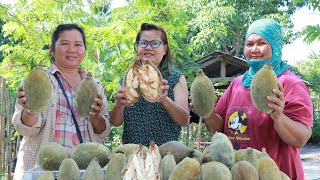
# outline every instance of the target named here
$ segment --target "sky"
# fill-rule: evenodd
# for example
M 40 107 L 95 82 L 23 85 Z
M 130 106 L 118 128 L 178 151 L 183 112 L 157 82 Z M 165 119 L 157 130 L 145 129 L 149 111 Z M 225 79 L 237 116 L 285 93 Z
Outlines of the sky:
M 283 51 L 283 59 L 288 61 L 289 64 L 294 65 L 297 61 L 307 59 L 308 55 L 313 51 L 319 53 L 320 53 L 320 41 L 316 41 L 309 45 L 303 42 L 303 38 L 299 38 L 292 43 L 293 44 L 285 45 L 284 47 L 282 53 Z M 296 32 L 300 30 L 304 27 L 308 25 L 313 25 L 320 24 L 320 12 L 318 11 L 311 11 L 307 9 L 309 8 L 303 7 L 294 13 L 292 20 L 294 24 L 294 32 Z

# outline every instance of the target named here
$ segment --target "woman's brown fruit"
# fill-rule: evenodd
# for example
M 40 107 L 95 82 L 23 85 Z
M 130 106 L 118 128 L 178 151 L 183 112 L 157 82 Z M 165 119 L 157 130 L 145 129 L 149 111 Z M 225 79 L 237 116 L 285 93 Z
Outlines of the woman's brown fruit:
M 38 113 L 42 112 L 47 107 L 49 100 L 51 96 L 51 86 L 50 81 L 47 74 L 46 73 L 43 69 L 43 65 L 41 61 L 38 66 L 31 71 L 29 73 L 25 78 L 23 82 L 23 89 L 25 93 L 26 101 L 26 106 L 31 112 Z
M 92 111 L 91 105 L 95 103 L 95 98 L 98 97 L 98 92 L 97 88 L 96 83 L 93 79 L 92 74 L 91 72 L 88 72 L 85 79 L 81 81 L 77 90 L 75 98 L 76 98 L 76 110 L 78 115 L 84 118 L 88 118 L 89 116 L 89 112 Z
M 274 72 L 270 63 L 266 63 L 255 75 L 252 80 L 250 87 L 250 95 L 253 103 L 256 108 L 261 111 L 269 114 L 272 113 L 273 109 L 271 109 L 268 105 L 269 101 L 267 100 L 267 96 L 272 96 L 276 97 L 276 94 L 273 93 L 273 89 L 279 89 L 277 76 Z

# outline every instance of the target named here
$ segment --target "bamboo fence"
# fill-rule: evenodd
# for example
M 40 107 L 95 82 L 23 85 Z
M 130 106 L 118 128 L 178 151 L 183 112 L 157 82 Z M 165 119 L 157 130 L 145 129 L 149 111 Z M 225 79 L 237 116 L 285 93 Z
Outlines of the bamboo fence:
M 12 126 L 11 121 L 13 110 L 13 98 L 10 97 L 8 91 L 6 87 L 6 80 L 2 77 L 0 75 L 0 86 L 1 90 L 0 99 L 0 166 L 0 170 L 1 174 L 6 174 L 6 179 L 11 180 L 12 178 L 12 160 L 14 156 L 16 156 L 17 155 L 12 153 L 12 145 L 11 141 L 12 135 Z

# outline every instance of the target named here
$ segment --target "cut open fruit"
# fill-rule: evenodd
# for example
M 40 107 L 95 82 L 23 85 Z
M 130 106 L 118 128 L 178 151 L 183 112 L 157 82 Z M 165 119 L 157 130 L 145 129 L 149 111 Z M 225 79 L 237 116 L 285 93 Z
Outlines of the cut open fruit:
M 125 74 L 123 81 L 123 86 L 126 92 L 127 99 L 133 102 L 135 102 L 139 101 L 140 96 L 142 95 L 146 98 L 145 99 L 151 102 L 156 102 L 159 98 L 161 94 L 160 89 L 161 84 L 162 76 L 159 70 L 154 64 L 149 61 L 143 62 L 142 64 L 140 60 L 135 60 L 135 61 L 129 68 Z

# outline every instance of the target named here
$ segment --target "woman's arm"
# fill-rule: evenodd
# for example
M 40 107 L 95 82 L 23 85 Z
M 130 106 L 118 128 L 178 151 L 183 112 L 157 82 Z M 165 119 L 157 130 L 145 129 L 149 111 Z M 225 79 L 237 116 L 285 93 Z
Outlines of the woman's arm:
M 173 89 L 174 101 L 167 97 L 167 91 L 169 87 L 166 80 L 163 80 L 163 85 L 161 90 L 164 92 L 161 96 L 159 100 L 159 101 L 164 107 L 166 109 L 170 116 L 173 121 L 181 126 L 185 126 L 189 121 L 190 117 L 189 113 L 188 100 L 188 90 L 186 80 L 184 76 L 181 76 L 178 83 L 177 83 Z
M 133 106 L 133 104 L 132 102 L 127 100 L 126 97 L 126 95 L 124 89 L 120 86 L 118 86 L 117 94 L 116 95 L 115 100 L 116 98 L 115 104 L 113 108 L 109 113 L 110 113 L 110 118 L 111 123 L 115 126 L 121 126 L 124 120 L 124 110 L 125 106 Z
M 281 83 L 277 83 L 279 84 L 279 90 L 274 88 L 273 92 L 277 95 L 277 97 L 269 96 L 266 98 L 271 102 L 267 105 L 274 110 L 270 115 L 270 116 L 273 120 L 274 124 L 274 126 L 280 138 L 286 143 L 295 147 L 301 147 L 305 145 L 311 136 L 312 132 L 312 131 L 311 127 L 293 119 L 291 119 L 285 114 L 284 113 L 285 102 L 284 93 L 284 89 Z M 304 97 L 307 98 L 311 98 L 309 97 Z M 298 91 L 297 89 L 294 91 Z

